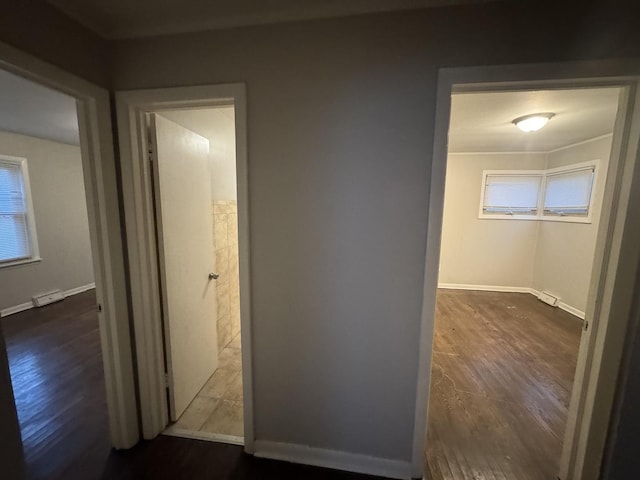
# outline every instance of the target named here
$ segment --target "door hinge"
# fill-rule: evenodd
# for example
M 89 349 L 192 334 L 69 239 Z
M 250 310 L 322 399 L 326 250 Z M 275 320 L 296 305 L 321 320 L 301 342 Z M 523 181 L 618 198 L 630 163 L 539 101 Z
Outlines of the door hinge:
M 583 322 L 583 330 L 586 331 L 588 330 L 589 325 L 589 321 L 585 320 Z
M 168 373 L 165 372 L 164 375 L 164 386 L 165 388 L 169 388 L 169 378 Z

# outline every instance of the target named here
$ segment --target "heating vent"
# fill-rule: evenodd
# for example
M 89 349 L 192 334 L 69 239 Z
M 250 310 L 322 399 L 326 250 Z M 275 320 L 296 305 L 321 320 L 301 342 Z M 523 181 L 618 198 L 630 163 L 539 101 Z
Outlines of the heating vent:
M 38 295 L 33 297 L 33 303 L 35 307 L 40 307 L 56 302 L 63 300 L 65 297 L 61 290 L 55 290 L 50 292 L 43 294 Z
M 547 292 L 542 291 L 538 297 L 539 300 L 549 305 L 556 307 L 558 306 L 559 298 Z

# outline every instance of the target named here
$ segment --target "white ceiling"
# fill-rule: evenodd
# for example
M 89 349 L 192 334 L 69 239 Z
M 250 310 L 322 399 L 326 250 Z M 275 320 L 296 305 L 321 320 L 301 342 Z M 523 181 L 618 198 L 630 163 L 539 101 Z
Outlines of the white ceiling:
M 545 152 L 607 134 L 613 131 L 618 104 L 619 88 L 598 88 L 586 89 L 453 94 L 452 99 L 451 120 L 449 134 L 449 152 L 522 152 L 526 151 Z M 556 114 L 539 132 L 523 133 L 511 122 L 517 117 L 540 112 L 552 112 Z
M 235 150 L 235 145 L 228 145 L 230 139 L 235 139 L 235 115 L 233 106 L 225 106 L 212 108 L 179 110 L 164 111 L 158 112 L 163 116 L 176 123 L 208 139 L 212 148 L 222 148 Z
M 60 0 L 47 0 L 52 5 L 105 38 L 126 38 L 199 31 L 222 28 L 344 16 L 359 14 L 460 4 L 485 3 L 493 0 L 267 0 Z
M 0 69 L 0 130 L 57 141 L 63 143 L 79 145 L 79 139 L 76 108 L 76 102 L 74 98 L 34 83 Z

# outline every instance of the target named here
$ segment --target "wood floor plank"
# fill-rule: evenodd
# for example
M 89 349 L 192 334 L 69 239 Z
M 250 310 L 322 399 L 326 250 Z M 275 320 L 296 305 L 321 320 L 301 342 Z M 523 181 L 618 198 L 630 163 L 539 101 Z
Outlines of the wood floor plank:
M 434 335 L 428 433 L 426 454 L 433 480 L 451 479 L 456 480 L 484 479 L 491 480 L 550 480 L 556 478 L 581 333 L 581 321 L 568 313 L 544 304 L 528 294 L 440 290 L 438 294 Z
M 82 465 L 105 466 L 111 451 L 108 429 L 106 398 L 95 293 L 91 290 L 68 298 L 59 303 L 18 313 L 1 319 L 1 325 L 5 334 L 12 381 L 20 425 L 29 479 L 57 479 L 80 478 L 87 474 Z

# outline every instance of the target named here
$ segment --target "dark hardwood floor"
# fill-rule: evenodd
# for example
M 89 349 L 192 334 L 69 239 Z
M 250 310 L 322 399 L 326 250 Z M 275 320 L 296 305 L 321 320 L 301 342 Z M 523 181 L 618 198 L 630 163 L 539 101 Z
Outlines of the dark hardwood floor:
M 106 400 L 95 294 L 93 290 L 67 298 L 61 302 L 11 315 L 1 320 L 6 341 L 14 394 L 21 429 L 28 479 L 55 479 L 82 478 L 85 471 L 105 462 L 110 452 Z
M 241 446 L 166 436 L 161 436 L 150 442 L 143 442 L 130 451 L 113 452 L 104 471 L 103 480 L 140 480 L 144 479 L 163 480 L 312 480 L 381 480 L 381 477 L 370 476 L 258 458 L 244 454 Z
M 427 462 L 433 480 L 556 480 L 582 325 L 579 319 L 557 308 L 550 307 L 528 294 L 441 290 L 438 292 L 427 440 Z
M 256 458 L 244 454 L 242 447 L 210 442 L 165 436 L 141 443 L 131 450 L 117 451 L 111 449 L 109 440 L 103 371 L 94 291 L 90 291 L 49 306 L 19 313 L 0 320 L 6 339 L 12 380 L 23 440 L 28 479 L 65 480 L 149 480 L 256 480 L 260 479 L 363 480 L 380 478 Z M 5 478 L 0 465 L 0 478 Z

